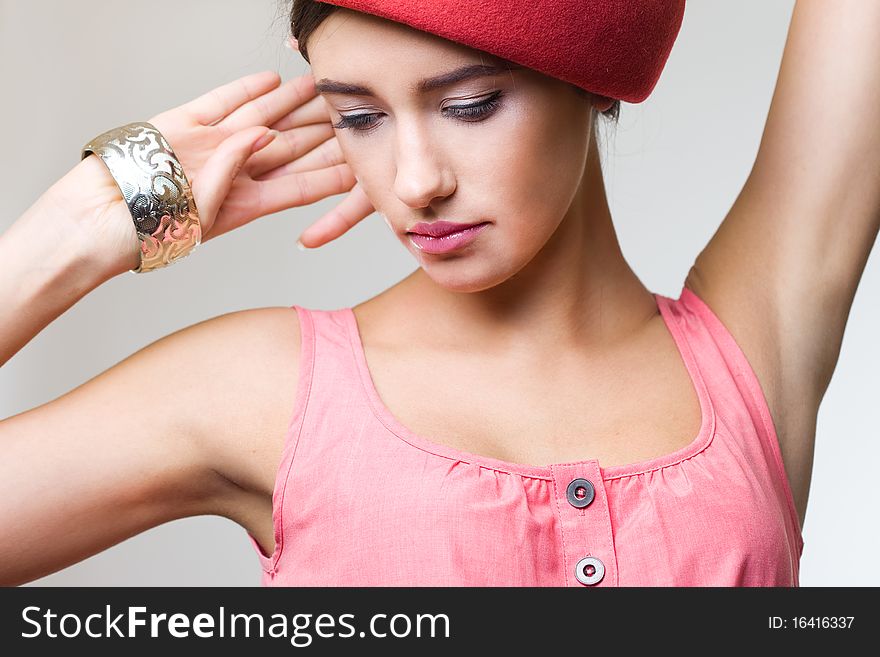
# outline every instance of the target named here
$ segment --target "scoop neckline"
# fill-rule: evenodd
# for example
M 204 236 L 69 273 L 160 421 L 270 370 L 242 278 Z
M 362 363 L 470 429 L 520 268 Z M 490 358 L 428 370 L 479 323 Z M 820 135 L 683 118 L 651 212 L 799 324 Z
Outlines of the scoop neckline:
M 687 445 L 673 452 L 650 459 L 605 467 L 596 459 L 584 459 L 567 462 L 538 465 L 513 462 L 465 451 L 431 440 L 412 431 L 393 414 L 380 397 L 369 369 L 357 319 L 352 307 L 342 308 L 352 350 L 364 391 L 375 416 L 389 431 L 408 445 L 421 451 L 445 458 L 475 465 L 492 470 L 531 478 L 553 480 L 553 470 L 563 466 L 595 465 L 601 473 L 603 480 L 607 480 L 635 475 L 675 465 L 694 456 L 706 449 L 711 442 L 715 432 L 716 416 L 706 385 L 687 338 L 670 309 L 671 299 L 657 293 L 651 293 L 665 326 L 671 335 L 698 397 L 701 413 L 701 425 L 695 438 Z

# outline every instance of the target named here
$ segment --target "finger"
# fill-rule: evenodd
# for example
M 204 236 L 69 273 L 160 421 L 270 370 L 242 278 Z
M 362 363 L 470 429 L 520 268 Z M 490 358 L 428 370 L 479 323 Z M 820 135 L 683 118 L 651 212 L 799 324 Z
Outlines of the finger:
M 332 120 L 330 114 L 325 98 L 317 96 L 303 105 L 297 108 L 292 112 L 284 116 L 276 123 L 271 125 L 272 128 L 282 131 L 305 125 L 320 123 L 325 123 L 330 124 Z
M 230 190 L 234 180 L 261 138 L 269 133 L 268 127 L 259 126 L 236 133 L 222 141 L 205 163 L 197 179 L 192 182 L 193 194 L 198 209 L 208 229 L 213 225 L 213 221 Z
M 280 84 L 281 80 L 280 76 L 275 71 L 263 71 L 242 77 L 229 83 L 211 90 L 199 97 L 181 106 L 186 112 L 202 125 L 211 125 L 220 120 L 241 106 L 259 97 Z
M 308 153 L 333 136 L 333 129 L 329 125 L 314 124 L 292 130 L 281 132 L 276 140 L 269 146 L 250 158 L 247 164 L 248 174 L 252 177 L 256 177 L 281 166 L 293 162 Z
M 270 170 L 265 170 L 258 176 L 251 174 L 253 178 L 261 181 L 274 179 L 296 173 L 321 169 L 345 163 L 345 158 L 338 141 L 335 137 L 332 137 L 304 155 L 291 162 L 287 162 Z
M 376 210 L 359 184 L 356 184 L 349 194 L 332 210 L 320 218 L 305 230 L 300 236 L 299 241 L 308 248 L 315 248 L 323 245 L 341 236 Z
M 279 120 L 316 96 L 314 77 L 307 74 L 290 80 L 268 93 L 241 106 L 230 114 L 217 125 L 230 134 L 255 125 L 271 126 Z
M 293 207 L 308 205 L 324 198 L 348 191 L 357 183 L 349 164 L 340 164 L 332 167 L 290 175 L 256 183 L 261 187 L 257 196 L 260 200 L 257 215 L 262 216 Z

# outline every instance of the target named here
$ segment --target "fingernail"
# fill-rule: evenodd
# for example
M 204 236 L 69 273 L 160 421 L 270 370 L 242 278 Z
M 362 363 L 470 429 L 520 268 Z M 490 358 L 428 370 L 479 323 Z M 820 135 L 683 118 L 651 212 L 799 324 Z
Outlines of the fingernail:
M 302 251 L 306 251 L 307 247 L 302 243 L 300 239 L 297 239 L 296 244 L 297 248 Z
M 279 133 L 278 130 L 271 129 L 255 142 L 252 148 L 252 152 L 255 152 L 268 145 L 271 141 L 277 137 Z

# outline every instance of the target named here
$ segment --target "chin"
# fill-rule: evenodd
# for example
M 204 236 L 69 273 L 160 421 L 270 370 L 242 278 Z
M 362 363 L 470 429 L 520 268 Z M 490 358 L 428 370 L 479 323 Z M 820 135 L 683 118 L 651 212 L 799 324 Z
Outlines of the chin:
M 494 287 L 508 280 L 510 276 L 497 271 L 487 270 L 485 266 L 474 265 L 474 263 L 466 263 L 464 259 L 450 259 L 443 262 L 420 263 L 421 268 L 427 277 L 440 287 L 451 292 L 462 293 L 471 293 L 480 292 Z

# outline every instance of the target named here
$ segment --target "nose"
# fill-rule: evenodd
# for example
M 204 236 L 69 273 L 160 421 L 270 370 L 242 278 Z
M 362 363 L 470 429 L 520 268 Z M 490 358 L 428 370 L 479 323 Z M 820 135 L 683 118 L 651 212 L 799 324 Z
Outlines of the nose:
M 444 157 L 442 149 L 436 147 L 435 142 L 427 130 L 414 124 L 402 125 L 397 137 L 396 156 L 396 175 L 394 183 L 394 191 L 404 204 L 413 208 L 426 208 L 436 199 L 449 196 L 455 190 L 455 179 Z

